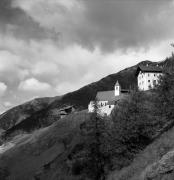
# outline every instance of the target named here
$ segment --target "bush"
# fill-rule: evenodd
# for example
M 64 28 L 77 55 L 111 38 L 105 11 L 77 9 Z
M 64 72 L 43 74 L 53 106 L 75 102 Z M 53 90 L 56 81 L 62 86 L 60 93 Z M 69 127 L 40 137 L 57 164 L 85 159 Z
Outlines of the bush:
M 114 158 L 115 156 L 114 166 L 119 169 L 123 167 L 128 165 L 132 160 L 136 154 L 150 143 L 157 132 L 161 127 L 161 120 L 155 106 L 155 95 L 151 92 L 136 92 L 136 91 L 131 93 L 129 98 L 122 100 L 114 110 L 112 114 L 113 127 L 112 129 L 113 139 L 113 143 L 115 151 Z
M 76 160 L 72 165 L 72 175 L 78 176 L 76 175 L 81 175 L 85 167 L 83 162 L 79 160 Z
M 8 178 L 9 174 L 9 172 L 7 168 L 3 167 L 4 168 L 0 168 L 0 179 L 5 180 Z

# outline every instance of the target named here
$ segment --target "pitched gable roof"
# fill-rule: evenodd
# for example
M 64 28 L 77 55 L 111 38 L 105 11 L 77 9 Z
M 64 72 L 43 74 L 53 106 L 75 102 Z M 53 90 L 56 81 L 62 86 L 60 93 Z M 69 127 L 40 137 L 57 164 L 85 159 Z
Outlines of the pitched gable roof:
M 101 91 L 99 92 L 98 92 L 96 97 L 97 101 L 110 101 L 111 102 L 119 100 L 125 97 L 126 96 L 125 92 L 124 95 L 122 92 L 119 96 L 115 96 L 115 91 Z
M 115 100 L 115 91 L 101 91 L 97 93 L 96 99 L 99 101 L 111 101 Z
M 140 71 L 145 72 L 153 72 L 162 73 L 162 68 L 158 66 L 149 66 L 151 65 L 147 66 L 142 65 L 138 66 L 136 73 L 136 75 L 137 77 Z

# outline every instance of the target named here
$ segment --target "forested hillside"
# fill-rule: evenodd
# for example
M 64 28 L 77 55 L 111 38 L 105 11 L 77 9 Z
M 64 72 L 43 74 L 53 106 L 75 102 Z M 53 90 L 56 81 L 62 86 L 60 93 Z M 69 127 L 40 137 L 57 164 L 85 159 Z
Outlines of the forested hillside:
M 165 76 L 161 77 L 160 83 L 155 89 L 144 92 L 140 92 L 132 88 L 129 98 L 123 99 L 113 111 L 111 117 L 103 118 L 96 114 L 98 113 L 90 114 L 85 111 L 81 111 L 70 115 L 63 119 L 59 120 L 58 116 L 53 113 L 55 109 L 61 107 L 60 102 L 68 104 L 67 97 L 73 97 L 68 100 L 70 105 L 73 101 L 79 109 L 85 108 L 85 104 L 78 104 L 78 97 L 76 103 L 73 99 L 75 95 L 71 93 L 57 99 L 52 99 L 46 102 L 44 108 L 40 108 L 33 114 L 27 118 L 17 122 L 14 126 L 9 128 L 6 133 L 11 136 L 7 138 L 0 150 L 0 179 L 29 180 L 34 179 L 47 180 L 58 180 L 56 179 L 67 180 L 107 179 L 112 180 L 141 180 L 150 179 L 155 180 L 169 178 L 166 180 L 173 180 L 173 170 L 174 164 L 173 159 L 173 145 L 172 141 L 173 137 L 174 115 L 174 84 L 173 57 L 159 63 L 164 67 Z M 115 75 L 111 75 L 98 82 L 83 88 L 96 87 L 91 91 L 94 92 L 98 88 L 102 90 L 106 88 L 111 89 L 104 82 L 114 82 Z M 133 79 L 136 66 L 117 73 L 124 79 L 124 73 L 130 75 L 125 77 Z M 83 92 L 83 89 L 73 93 Z M 94 93 L 89 93 L 90 97 Z M 119 79 L 122 84 L 123 80 Z M 127 87 L 129 86 L 127 81 Z

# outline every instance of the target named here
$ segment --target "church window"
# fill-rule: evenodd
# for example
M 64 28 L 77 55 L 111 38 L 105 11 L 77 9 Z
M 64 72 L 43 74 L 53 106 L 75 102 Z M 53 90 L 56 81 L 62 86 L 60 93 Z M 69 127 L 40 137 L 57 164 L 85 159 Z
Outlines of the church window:
M 154 78 L 156 75 L 157 74 L 154 74 Z
M 147 81 L 150 83 L 150 80 Z
M 150 76 L 149 72 L 148 74 L 148 78 Z

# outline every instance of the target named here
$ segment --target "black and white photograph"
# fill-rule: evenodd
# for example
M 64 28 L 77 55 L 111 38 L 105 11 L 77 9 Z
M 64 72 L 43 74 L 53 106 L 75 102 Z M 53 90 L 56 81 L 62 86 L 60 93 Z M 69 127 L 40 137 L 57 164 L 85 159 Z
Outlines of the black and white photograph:
M 174 180 L 174 0 L 0 0 L 0 180 Z

